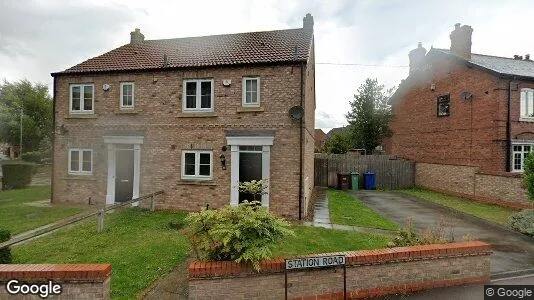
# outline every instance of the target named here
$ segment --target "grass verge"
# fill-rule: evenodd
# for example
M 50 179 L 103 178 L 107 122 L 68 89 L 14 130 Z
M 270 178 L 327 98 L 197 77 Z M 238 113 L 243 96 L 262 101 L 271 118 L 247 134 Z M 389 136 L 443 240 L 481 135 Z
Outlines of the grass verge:
M 46 203 L 40 203 L 40 201 L 50 199 L 50 186 L 40 186 L 38 187 L 29 187 L 24 189 L 20 189 L 4 191 L 0 191 L 0 227 L 9 230 L 13 235 L 48 224 L 66 217 L 73 215 L 82 211 L 82 208 L 62 205 L 50 205 Z
M 97 227 L 96 220 L 90 220 L 74 227 L 64 229 L 24 245 L 13 247 L 14 263 L 111 263 L 113 272 L 111 283 L 111 298 L 116 299 L 133 299 L 155 280 L 171 271 L 173 267 L 187 258 L 189 254 L 189 246 L 186 240 L 180 232 L 168 227 L 169 222 L 182 221 L 186 214 L 181 212 L 169 212 L 163 211 L 151 212 L 139 209 L 128 209 L 121 212 L 106 216 L 103 233 L 96 234 Z
M 394 222 L 380 215 L 369 208 L 358 199 L 342 191 L 336 190 L 328 190 L 328 200 L 331 223 L 354 226 L 375 228 L 389 230 L 398 230 L 399 226 Z
M 367 249 L 372 249 L 385 248 L 390 239 L 386 236 L 361 233 L 350 231 L 338 230 L 315 227 L 301 226 L 294 226 L 295 236 L 287 239 L 278 245 L 274 253 L 274 257 L 279 257 L 308 254 L 358 250 Z
M 455 197 L 422 189 L 410 189 L 406 190 L 400 190 L 400 192 L 421 198 L 422 199 L 452 208 L 461 212 L 468 214 L 494 222 L 510 228 L 509 217 L 513 214 L 518 212 L 516 210 L 495 205 L 481 203 L 456 197 Z

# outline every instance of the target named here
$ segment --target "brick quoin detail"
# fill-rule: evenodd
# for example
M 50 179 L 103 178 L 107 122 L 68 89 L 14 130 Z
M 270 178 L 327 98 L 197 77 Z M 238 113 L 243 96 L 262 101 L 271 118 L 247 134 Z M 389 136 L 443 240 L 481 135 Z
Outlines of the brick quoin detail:
M 398 293 L 407 293 L 426 289 L 464 284 L 484 283 L 489 281 L 489 263 L 490 245 L 479 241 L 453 243 L 343 252 L 309 255 L 309 257 L 340 255 L 346 255 L 347 277 L 347 290 L 349 298 L 356 299 Z M 284 263 L 282 258 L 261 262 L 261 269 L 257 272 L 249 267 L 232 262 L 192 262 L 189 266 L 190 294 L 191 299 L 202 299 L 215 293 L 214 287 L 219 287 L 217 291 L 223 299 L 227 295 L 241 295 L 247 298 L 261 299 L 265 297 L 275 299 L 283 293 Z M 287 272 L 295 285 L 317 286 L 316 292 L 311 291 L 309 295 L 294 295 L 307 290 L 301 287 L 289 294 L 289 299 L 343 299 L 342 288 L 342 276 L 341 267 L 335 268 L 294 270 Z M 255 280 L 259 283 L 246 287 L 241 287 L 243 280 Z M 388 278 L 389 274 L 395 274 L 396 278 Z M 382 276 L 380 281 L 373 275 Z M 381 282 L 388 282 L 381 286 L 377 286 Z

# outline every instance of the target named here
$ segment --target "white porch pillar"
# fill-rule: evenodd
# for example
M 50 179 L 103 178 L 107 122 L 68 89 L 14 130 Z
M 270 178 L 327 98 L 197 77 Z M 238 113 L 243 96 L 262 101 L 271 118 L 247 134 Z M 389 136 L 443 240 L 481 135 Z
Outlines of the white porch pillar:
M 269 207 L 269 202 L 270 180 L 270 150 L 271 146 L 264 146 L 266 145 L 262 146 L 262 179 L 267 185 L 266 189 L 264 190 L 265 194 L 262 195 L 262 206 Z
M 108 205 L 113 204 L 115 199 L 115 163 L 116 155 L 115 148 L 114 144 L 107 144 L 107 148 L 108 152 L 107 156 L 108 164 L 107 184 L 106 203 Z
M 133 185 L 133 192 L 132 196 L 134 199 L 139 197 L 139 193 L 140 187 L 139 188 L 140 180 L 140 144 L 134 144 L 134 164 Z M 140 202 L 135 202 L 131 204 L 134 206 L 138 206 Z
M 235 145 L 231 145 L 231 192 L 230 205 L 233 206 L 237 206 L 239 203 L 239 146 Z

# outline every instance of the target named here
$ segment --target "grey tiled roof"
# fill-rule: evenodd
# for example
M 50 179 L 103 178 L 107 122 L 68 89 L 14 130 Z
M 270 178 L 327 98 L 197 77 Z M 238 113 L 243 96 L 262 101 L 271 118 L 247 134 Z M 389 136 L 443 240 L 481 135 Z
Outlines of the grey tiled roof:
M 521 60 L 510 58 L 478 54 L 473 53 L 470 60 L 467 60 L 468 62 L 473 64 L 498 73 L 506 75 L 511 75 L 527 77 L 534 77 L 534 61 L 530 60 Z M 431 51 L 433 50 L 444 53 L 444 54 L 453 55 L 450 50 L 444 49 L 433 48 Z

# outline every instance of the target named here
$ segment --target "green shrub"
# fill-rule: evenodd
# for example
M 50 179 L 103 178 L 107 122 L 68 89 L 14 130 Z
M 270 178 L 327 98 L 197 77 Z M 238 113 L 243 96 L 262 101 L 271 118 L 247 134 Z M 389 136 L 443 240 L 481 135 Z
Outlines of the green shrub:
M 526 188 L 528 196 L 531 201 L 534 201 L 534 152 L 530 152 L 525 159 L 524 166 L 524 171 L 523 178 L 524 184 Z
M 24 161 L 36 163 L 42 163 L 43 161 L 50 160 L 51 153 L 48 151 L 33 151 L 31 152 L 26 152 L 22 154 L 22 158 Z
M 258 271 L 260 261 L 271 258 L 272 254 L 272 249 L 283 237 L 294 235 L 288 222 L 269 213 L 266 208 L 261 206 L 256 202 L 245 202 L 237 206 L 229 206 L 216 210 L 204 210 L 200 212 L 189 214 L 186 219 L 188 226 L 186 234 L 198 259 L 203 260 L 213 260 L 217 261 L 230 260 L 240 263 L 250 264 Z
M 510 223 L 512 228 L 520 232 L 534 237 L 534 209 L 530 209 L 528 210 L 524 210 L 515 214 L 510 217 Z
M 12 262 L 12 258 L 9 246 L 5 248 L 1 248 L 0 251 L 0 264 L 8 264 Z M 9 231 L 5 229 L 0 229 L 0 243 L 2 243 L 8 241 L 11 237 L 11 235 Z
M 3 181 L 3 189 L 14 189 L 23 188 L 30 184 L 35 168 L 33 164 L 21 162 L 10 162 L 2 165 Z
M 431 244 L 440 244 L 454 241 L 454 238 L 452 228 L 448 230 L 446 225 L 442 219 L 434 226 L 432 226 L 418 232 L 417 233 L 414 227 L 412 218 L 408 218 L 406 224 L 398 233 L 393 240 L 388 246 L 393 247 L 409 246 Z

